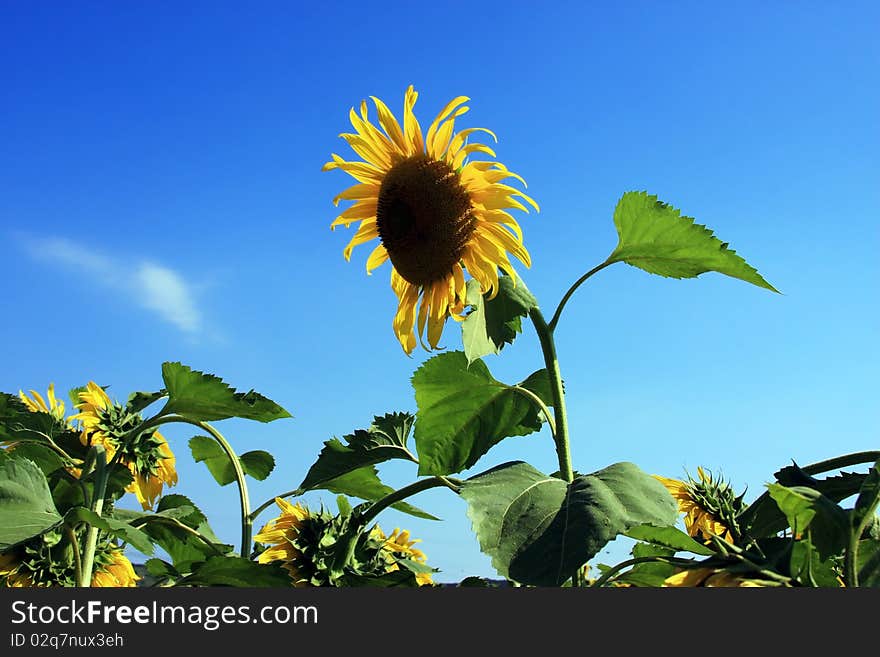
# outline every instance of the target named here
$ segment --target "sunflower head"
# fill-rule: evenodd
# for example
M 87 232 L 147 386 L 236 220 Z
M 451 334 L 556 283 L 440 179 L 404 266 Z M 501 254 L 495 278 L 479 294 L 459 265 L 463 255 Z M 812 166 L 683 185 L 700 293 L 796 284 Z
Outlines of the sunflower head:
M 744 494 L 737 496 L 729 484 L 720 478 L 715 478 L 701 467 L 698 467 L 698 480 L 694 480 L 689 474 L 687 482 L 655 475 L 677 501 L 680 512 L 685 513 L 684 521 L 686 530 L 690 536 L 701 539 L 708 543 L 715 536 L 732 544 L 739 535 L 738 515 L 745 509 Z
M 298 587 L 347 585 L 345 577 L 339 578 L 333 572 L 333 565 L 336 560 L 340 539 L 348 534 L 350 515 L 334 515 L 323 509 L 317 511 L 309 509 L 301 503 L 294 504 L 277 497 L 275 501 L 281 511 L 280 515 L 269 522 L 254 537 L 255 541 L 265 545 L 257 558 L 260 563 L 279 562 L 290 575 L 292 585 Z M 396 530 L 389 538 L 376 526 L 358 541 L 344 574 L 359 577 L 376 577 L 399 570 L 402 566 L 414 573 L 418 585 L 431 584 L 430 569 L 425 565 L 425 554 L 413 547 L 417 542 L 410 539 L 408 533 Z
M 132 437 L 132 431 L 142 423 L 142 416 L 127 406 L 113 403 L 103 389 L 93 382 L 89 382 L 85 390 L 79 393 L 80 402 L 75 406 L 80 412 L 69 419 L 79 422 L 82 428 L 81 440 L 84 445 L 100 444 L 105 447 L 108 459 L 112 459 L 118 450 L 122 450 L 119 461 L 131 471 L 132 482 L 125 490 L 134 493 L 144 509 L 152 508 L 165 485 L 174 486 L 178 479 L 175 467 L 175 458 L 165 438 L 156 430 L 148 430 Z
M 355 132 L 340 135 L 363 160 L 349 162 L 334 154 L 323 170 L 341 169 L 359 181 L 333 199 L 355 201 L 332 222 L 331 227 L 359 222 L 357 231 L 343 252 L 347 260 L 355 246 L 379 239 L 365 264 L 368 273 L 389 259 L 392 265 L 391 286 L 399 301 L 391 327 L 407 355 L 427 331 L 429 347 L 437 349 L 447 317 L 461 319 L 466 303 L 465 271 L 478 282 L 483 293 L 497 292 L 499 269 L 515 277 L 508 253 L 530 267 L 530 257 L 523 245 L 522 231 L 508 209 L 528 210 L 521 200 L 537 209 L 537 204 L 523 192 L 500 181 L 512 178 L 525 182 L 501 163 L 490 160 L 469 161 L 470 155 L 478 153 L 494 158 L 496 153 L 485 144 L 467 142 L 470 135 L 479 131 L 496 136 L 486 128 L 471 128 L 454 132 L 454 121 L 468 110 L 466 96 L 456 97 L 443 108 L 424 135 L 413 110 L 418 94 L 411 85 L 404 98 L 403 127 L 380 99 L 373 97 L 381 129 L 371 122 L 366 101 L 362 101 L 359 114 L 352 107 L 349 116 Z
M 50 415 L 56 420 L 64 425 L 65 406 L 64 402 L 59 400 L 55 397 L 54 384 L 50 383 L 48 387 L 47 394 L 45 400 L 36 390 L 30 390 L 30 396 L 20 390 L 19 395 L 20 399 L 31 412 L 42 412 Z
M 412 547 L 422 540 L 411 540 L 409 531 L 400 531 L 397 527 L 388 538 L 377 524 L 371 532 L 373 537 L 381 542 L 380 551 L 387 564 L 386 572 L 393 572 L 399 570 L 402 560 L 408 562 L 411 569 L 415 566 L 416 570 L 416 581 L 419 586 L 433 585 L 432 570 L 427 565 L 426 555 L 420 550 Z
M 0 555 L 0 584 L 9 587 L 72 587 L 76 585 L 74 547 L 58 532 L 49 532 Z M 141 578 L 137 576 L 130 561 L 125 557 L 123 551 L 111 541 L 103 539 L 96 544 L 94 567 L 91 587 L 134 587 Z
M 698 567 L 700 568 L 684 569 L 664 579 L 663 587 L 759 587 L 778 586 L 778 584 L 771 581 L 748 577 L 746 573 L 735 573 L 725 570 L 706 567 Z

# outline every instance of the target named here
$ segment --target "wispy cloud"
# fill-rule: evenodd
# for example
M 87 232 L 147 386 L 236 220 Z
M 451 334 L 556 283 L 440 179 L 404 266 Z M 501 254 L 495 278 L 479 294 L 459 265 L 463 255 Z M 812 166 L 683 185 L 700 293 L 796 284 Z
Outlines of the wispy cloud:
M 145 309 L 154 312 L 162 319 L 191 335 L 198 333 L 202 326 L 202 317 L 196 303 L 192 285 L 179 273 L 172 269 L 148 260 L 131 263 L 101 253 L 65 238 L 29 238 L 22 238 L 25 249 L 33 258 L 63 266 L 77 268 L 80 272 L 92 275 L 92 279 Z

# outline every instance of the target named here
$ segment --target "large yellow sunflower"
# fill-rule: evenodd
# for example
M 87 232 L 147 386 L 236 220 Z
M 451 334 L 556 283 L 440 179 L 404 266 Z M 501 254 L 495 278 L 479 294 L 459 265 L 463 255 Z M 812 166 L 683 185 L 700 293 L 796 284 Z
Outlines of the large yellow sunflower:
M 310 511 L 300 503 L 293 504 L 282 498 L 275 498 L 275 502 L 281 511 L 280 515 L 269 522 L 254 537 L 255 541 L 271 545 L 258 556 L 258 563 L 282 562 L 282 566 L 290 575 L 293 585 L 300 587 L 310 585 L 309 579 L 304 575 L 309 569 L 306 564 L 307 560 L 302 550 L 295 545 L 302 529 L 311 517 Z
M 13 588 L 74 586 L 73 575 L 69 568 L 65 569 L 57 563 L 47 563 L 46 559 L 51 559 L 51 553 L 40 556 L 21 554 L 14 550 L 0 555 L 0 584 Z M 105 542 L 99 542 L 96 549 L 94 571 L 90 585 L 94 587 L 135 587 L 141 578 L 135 572 L 132 564 L 121 549 Z
M 125 489 L 135 494 L 144 509 L 152 508 L 164 485 L 173 486 L 178 480 L 175 465 L 175 458 L 166 440 L 156 429 L 140 435 L 134 442 L 122 443 L 122 438 L 142 420 L 139 416 L 128 413 L 125 408 L 113 403 L 102 388 L 93 382 L 88 382 L 86 390 L 79 393 L 80 402 L 75 406 L 80 412 L 69 419 L 81 422 L 82 430 L 81 439 L 84 445 L 102 444 L 105 448 L 108 460 L 112 459 L 119 448 L 126 450 L 119 459 L 131 472 L 134 481 Z
M 447 316 L 460 320 L 466 304 L 465 271 L 480 284 L 482 292 L 498 293 L 498 267 L 515 277 L 508 252 L 530 267 L 530 257 L 523 244 L 522 230 L 507 209 L 529 210 L 516 197 L 538 209 L 536 202 L 519 190 L 500 181 L 511 178 L 526 182 L 497 161 L 467 161 L 470 155 L 478 152 L 495 158 L 494 150 L 481 143 L 466 143 L 470 134 L 480 131 L 496 136 L 486 128 L 469 128 L 454 134 L 454 120 L 466 112 L 468 98 L 460 95 L 449 102 L 437 116 L 424 136 L 413 110 L 418 94 L 411 85 L 404 96 L 403 128 L 385 104 L 373 96 L 381 131 L 369 120 L 366 100 L 360 104 L 360 115 L 352 108 L 349 116 L 355 132 L 340 135 L 364 161 L 345 161 L 335 153 L 323 169 L 342 169 L 359 182 L 341 193 L 333 201 L 350 200 L 355 202 L 332 222 L 332 227 L 360 222 L 357 231 L 343 252 L 348 260 L 354 247 L 378 238 L 379 242 L 365 262 L 368 273 L 389 259 L 392 263 L 391 284 L 399 303 L 391 326 L 407 355 L 416 347 L 416 324 L 420 342 L 426 327 L 429 346 L 437 349 Z

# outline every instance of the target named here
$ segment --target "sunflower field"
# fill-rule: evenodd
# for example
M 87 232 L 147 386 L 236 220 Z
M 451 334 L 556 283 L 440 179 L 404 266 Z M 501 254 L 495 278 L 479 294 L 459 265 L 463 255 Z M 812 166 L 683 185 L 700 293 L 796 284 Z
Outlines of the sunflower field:
M 749 500 L 727 480 L 702 467 L 683 480 L 644 471 L 634 462 L 616 462 L 591 472 L 582 472 L 572 451 L 561 355 L 554 336 L 579 288 L 604 269 L 622 263 L 656 276 L 683 280 L 713 271 L 755 286 L 759 295 L 778 291 L 714 232 L 648 191 L 625 191 L 611 216 L 618 239 L 608 256 L 565 289 L 556 308 L 542 307 L 513 263 L 532 266 L 515 212 L 539 211 L 521 177 L 496 160 L 492 146 L 474 140 L 496 135 L 486 128 L 457 129 L 456 122 L 468 109 L 466 96 L 452 99 L 424 131 L 414 111 L 418 94 L 412 86 L 405 91 L 402 121 L 378 98 L 350 110 L 351 132 L 340 135 L 359 160 L 333 155 L 323 169 L 343 172 L 356 180 L 332 201 L 349 203 L 330 224 L 356 230 L 342 253 L 349 260 L 355 247 L 374 242 L 366 260 L 367 274 L 390 263 L 390 286 L 398 302 L 390 327 L 403 352 L 440 350 L 413 372 L 416 413 L 379 410 L 370 425 L 324 442 L 298 486 L 255 504 L 247 480 L 265 480 L 275 465 L 275 456 L 261 449 L 238 454 L 218 423 L 234 418 L 264 423 L 288 420 L 291 413 L 261 393 L 236 390 L 217 376 L 177 362 L 163 362 L 154 388 L 116 399 L 93 380 L 62 395 L 49 382 L 47 391 L 6 391 L 0 396 L 0 585 L 8 587 L 132 587 L 146 584 L 127 555 L 143 553 L 151 587 L 259 586 L 268 587 L 433 587 L 441 585 L 428 557 L 430 549 L 402 528 L 382 529 L 379 516 L 389 508 L 424 519 L 434 515 L 410 503 L 418 493 L 438 487 L 463 501 L 476 538 L 503 582 L 524 587 L 872 587 L 880 585 L 880 450 L 829 456 L 822 463 L 781 465 L 762 494 Z M 176 463 L 186 449 L 172 447 L 160 431 L 173 423 L 191 430 L 187 457 L 205 466 L 218 485 L 237 487 L 241 532 L 235 539 L 217 536 L 196 501 L 170 491 L 178 482 Z M 488 451 L 503 440 L 549 429 L 558 470 L 545 473 L 526 462 L 485 463 Z M 499 355 L 526 329 L 537 334 L 542 367 L 510 383 L 495 379 L 484 358 Z M 379 479 L 376 466 L 393 459 L 412 467 L 412 483 L 394 489 Z M 610 565 L 594 561 L 605 545 L 622 536 L 632 540 L 631 558 Z M 319 489 L 336 495 L 336 508 L 311 508 L 298 497 Z M 460 328 L 460 349 L 440 349 L 441 335 Z M 490 587 L 497 584 L 478 576 L 444 584 Z M 132 494 L 140 511 L 118 504 Z M 477 466 L 481 472 L 461 479 L 458 475 Z

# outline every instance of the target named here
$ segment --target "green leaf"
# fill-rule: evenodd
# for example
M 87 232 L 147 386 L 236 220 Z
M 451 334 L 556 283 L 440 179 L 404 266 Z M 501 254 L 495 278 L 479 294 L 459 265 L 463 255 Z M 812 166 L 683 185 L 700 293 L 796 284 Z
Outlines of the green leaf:
M 818 549 L 808 540 L 804 539 L 797 541 L 793 544 L 790 562 L 790 570 L 791 576 L 804 586 L 830 588 L 840 588 L 837 572 L 831 560 L 822 558 Z
M 131 394 L 126 402 L 127 410 L 131 413 L 139 413 L 152 404 L 168 395 L 165 389 L 155 392 L 136 392 Z
M 394 489 L 382 483 L 374 466 L 367 466 L 349 472 L 341 476 L 323 483 L 321 488 L 337 494 L 347 495 L 370 501 L 376 501 L 385 497 L 394 491 Z M 440 519 L 420 509 L 405 502 L 399 502 L 392 505 L 391 508 L 416 517 L 431 520 L 438 520 Z M 301 490 L 295 494 L 301 494 Z
M 335 438 L 326 441 L 317 461 L 313 464 L 299 488 L 304 491 L 322 487 L 325 483 L 365 466 L 373 465 L 393 459 L 416 461 L 407 448 L 407 442 L 415 418 L 410 413 L 393 413 L 375 417 L 373 423 L 368 429 L 358 429 L 352 434 L 344 436 L 345 443 Z
M 676 567 L 671 564 L 658 561 L 644 562 L 636 564 L 622 574 L 614 578 L 614 581 L 640 587 L 662 587 L 666 579 L 675 573 Z M 672 557 L 676 550 L 654 544 L 636 543 L 631 550 L 633 557 L 639 558 L 661 556 Z M 640 527 L 652 527 L 647 524 Z
M 62 518 L 56 509 L 45 476 L 36 463 L 26 459 L 13 457 L 0 461 L 0 552 L 52 529 L 62 522 Z
M 645 192 L 627 192 L 620 199 L 614 212 L 614 221 L 619 237 L 619 243 L 606 262 L 625 262 L 650 273 L 673 278 L 692 278 L 706 272 L 713 271 L 736 278 L 775 292 L 779 292 L 741 257 L 716 237 L 710 229 L 695 223 L 693 218 L 681 215 L 679 211 Z
M 685 551 L 704 556 L 710 556 L 715 553 L 706 546 L 696 541 L 689 535 L 675 527 L 671 526 L 660 527 L 651 525 L 637 525 L 624 532 L 628 537 L 671 549 L 675 551 Z
M 234 556 L 214 556 L 199 564 L 194 565 L 193 573 L 177 583 L 183 585 L 247 587 L 291 587 L 290 577 L 277 562 L 262 564 Z
M 851 518 L 852 530 L 855 531 L 869 512 L 873 516 L 874 512 L 877 507 L 880 496 L 880 461 L 877 461 L 871 468 L 860 489 L 859 494 L 853 509 Z
M 785 487 L 778 484 L 768 484 L 769 493 L 785 514 L 791 528 L 796 537 L 809 531 L 809 540 L 816 550 L 820 560 L 824 561 L 842 551 L 848 540 L 850 524 L 848 514 L 836 504 L 814 489 L 799 486 Z
M 10 448 L 9 453 L 19 458 L 24 458 L 33 461 L 41 470 L 46 476 L 57 470 L 64 467 L 64 462 L 57 452 L 44 444 L 35 442 L 22 442 L 14 445 L 14 447 Z
M 880 587 L 880 540 L 872 539 L 864 539 L 859 541 L 858 564 L 858 580 L 859 586 L 876 588 Z
M 518 333 L 522 332 L 522 318 L 527 316 L 531 310 L 538 307 L 537 299 L 533 296 L 521 279 L 504 275 L 499 278 L 499 285 L 495 297 L 491 299 L 489 294 L 482 294 L 480 284 L 474 279 L 468 280 L 466 302 L 473 309 L 462 323 L 462 339 L 465 353 L 470 363 L 486 355 L 499 353 L 505 344 L 512 344 Z
M 839 502 L 859 492 L 866 476 L 864 473 L 845 473 L 820 479 L 815 478 L 795 464 L 780 469 L 773 475 L 778 483 L 784 486 L 805 486 L 820 492 L 833 502 Z M 788 527 L 787 519 L 769 493 L 765 492 L 744 510 L 739 517 L 739 524 L 750 536 L 758 538 L 772 536 Z
M 494 379 L 481 359 L 469 364 L 464 352 L 455 351 L 433 357 L 422 365 L 412 377 L 418 409 L 415 437 L 419 458 L 419 475 L 445 475 L 459 472 L 472 466 L 494 445 L 509 436 L 525 435 L 541 429 L 542 418 L 536 404 L 512 388 Z M 543 371 L 532 375 L 522 384 L 541 396 L 550 383 L 538 385 L 537 380 L 548 375 Z
M 164 383 L 170 398 L 163 409 L 164 413 L 176 413 L 197 421 L 211 421 L 235 417 L 266 422 L 291 417 L 287 411 L 274 402 L 252 390 L 246 393 L 236 391 L 218 377 L 194 370 L 178 362 L 165 362 L 162 367 Z
M 235 472 L 232 460 L 214 438 L 203 436 L 195 436 L 188 442 L 193 457 L 196 462 L 204 462 L 219 485 L 224 486 L 235 481 Z M 268 452 L 257 450 L 240 455 L 238 459 L 244 473 L 260 481 L 264 480 L 274 468 L 275 460 Z
M 77 521 L 82 521 L 120 539 L 146 555 L 153 555 L 154 547 L 148 535 L 139 529 L 114 517 L 107 516 L 103 518 L 90 509 L 83 507 L 75 507 L 67 513 L 65 519 L 68 524 L 72 524 Z
M 156 514 L 144 514 L 138 523 L 144 532 L 171 557 L 173 565 L 179 570 L 184 571 L 196 563 L 200 563 L 215 555 L 218 550 L 223 554 L 232 551 L 232 546 L 223 544 L 210 527 L 205 516 L 192 501 L 181 494 L 163 495 L 159 502 Z M 186 530 L 163 521 L 162 516 L 174 519 L 196 530 L 213 544 L 213 548 Z
M 33 440 L 46 441 L 45 436 L 53 436 L 65 431 L 65 427 L 50 414 L 42 412 L 31 412 L 18 397 L 5 393 L 0 393 L 0 442 L 11 441 Z
M 526 463 L 512 461 L 464 481 L 460 494 L 468 505 L 468 513 L 483 552 L 491 557 L 493 565 L 502 576 L 527 584 L 559 586 L 613 538 L 635 526 L 644 524 L 673 525 L 678 515 L 678 505 L 662 484 L 630 463 L 617 463 L 592 474 L 578 477 L 571 483 L 545 475 Z

